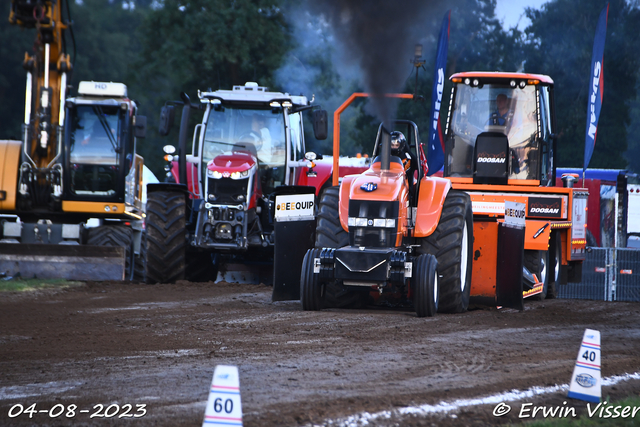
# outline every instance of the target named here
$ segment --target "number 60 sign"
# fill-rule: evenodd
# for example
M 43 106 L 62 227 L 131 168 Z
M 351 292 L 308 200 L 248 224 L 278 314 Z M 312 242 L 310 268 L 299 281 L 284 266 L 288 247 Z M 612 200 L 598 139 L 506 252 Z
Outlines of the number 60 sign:
M 220 426 L 242 426 L 242 413 L 238 370 L 236 366 L 218 365 L 215 369 L 211 386 L 203 423 L 203 427 Z

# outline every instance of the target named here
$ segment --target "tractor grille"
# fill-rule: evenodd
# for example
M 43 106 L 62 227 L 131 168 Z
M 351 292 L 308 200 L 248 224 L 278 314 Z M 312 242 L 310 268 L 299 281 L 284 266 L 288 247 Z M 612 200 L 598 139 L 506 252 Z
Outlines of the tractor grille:
M 355 246 L 378 247 L 395 247 L 398 225 L 398 217 L 399 211 L 398 202 L 359 200 L 350 200 L 349 205 L 349 233 L 350 245 Z M 386 220 L 393 220 L 392 224 L 387 224 L 380 226 L 383 219 Z
M 249 180 L 248 178 L 240 179 L 222 178 L 220 179 L 208 178 L 207 183 L 207 201 L 212 203 L 237 204 L 246 202 L 247 194 L 247 187 Z M 214 200 L 209 196 L 213 194 L 215 198 Z

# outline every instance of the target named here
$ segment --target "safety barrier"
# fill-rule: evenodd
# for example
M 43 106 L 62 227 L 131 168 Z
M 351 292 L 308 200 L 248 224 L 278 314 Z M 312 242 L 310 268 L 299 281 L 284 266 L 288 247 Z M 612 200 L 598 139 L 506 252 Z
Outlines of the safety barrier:
M 593 248 L 587 254 L 583 267 L 581 283 L 570 283 L 558 286 L 558 298 L 575 299 L 585 299 L 611 301 L 640 301 L 640 250 L 621 248 Z

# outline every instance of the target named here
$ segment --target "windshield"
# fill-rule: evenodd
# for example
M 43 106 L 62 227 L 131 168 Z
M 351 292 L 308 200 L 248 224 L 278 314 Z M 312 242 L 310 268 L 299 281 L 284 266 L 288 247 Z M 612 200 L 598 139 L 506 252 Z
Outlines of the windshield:
M 479 87 L 458 84 L 455 99 L 455 108 L 452 115 L 450 137 L 447 142 L 449 154 L 447 158 L 448 176 L 473 177 L 473 153 L 477 136 L 484 132 L 499 132 L 508 136 L 511 158 L 509 173 L 509 179 L 539 179 L 537 129 L 536 86 L 528 85 L 523 88 L 512 88 L 507 85 L 487 84 Z
M 71 191 L 80 195 L 115 195 L 116 193 L 119 165 L 118 156 L 120 142 L 121 124 L 123 116 L 122 110 L 114 106 L 83 105 L 69 109 L 71 127 L 69 137 L 69 152 L 71 187 Z
M 281 109 L 251 109 L 219 105 L 211 108 L 204 133 L 202 162 L 203 160 L 203 171 L 206 171 L 206 164 L 215 157 L 222 154 L 230 154 L 234 150 L 247 151 L 257 157 L 259 170 L 263 184 L 263 192 L 268 193 L 267 187 L 273 188 L 282 184 L 285 176 L 285 164 L 286 156 L 284 115 Z

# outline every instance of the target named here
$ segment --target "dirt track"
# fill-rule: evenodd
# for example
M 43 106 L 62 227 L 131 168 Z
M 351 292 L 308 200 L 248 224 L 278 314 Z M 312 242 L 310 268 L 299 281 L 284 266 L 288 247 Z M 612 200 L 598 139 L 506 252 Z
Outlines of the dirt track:
M 245 426 L 347 425 L 338 420 L 367 411 L 371 413 L 403 407 L 481 397 L 509 390 L 568 383 L 585 327 L 601 330 L 603 377 L 640 372 L 640 304 L 565 300 L 529 301 L 524 312 L 509 310 L 476 310 L 461 314 L 419 319 L 410 311 L 375 310 L 327 310 L 320 312 L 302 312 L 298 302 L 271 303 L 271 288 L 260 285 L 182 283 L 171 285 L 137 285 L 94 283 L 63 291 L 0 295 L 0 425 L 70 425 L 201 426 L 213 370 L 219 363 L 239 366 Z M 516 410 L 501 419 L 491 415 L 495 404 L 474 406 L 428 416 L 393 416 L 370 421 L 369 425 L 488 425 L 518 421 Z M 20 403 L 26 407 L 37 402 L 37 410 L 48 410 L 57 404 L 94 411 L 94 405 L 127 405 L 146 404 L 146 414 L 140 418 L 89 418 L 89 413 L 51 418 L 46 412 L 9 418 L 9 409 Z M 640 393 L 640 380 L 630 380 L 603 389 L 603 396 L 620 397 Z M 564 405 L 566 390 L 535 399 L 540 405 Z M 566 405 L 584 408 L 585 403 L 571 400 Z

